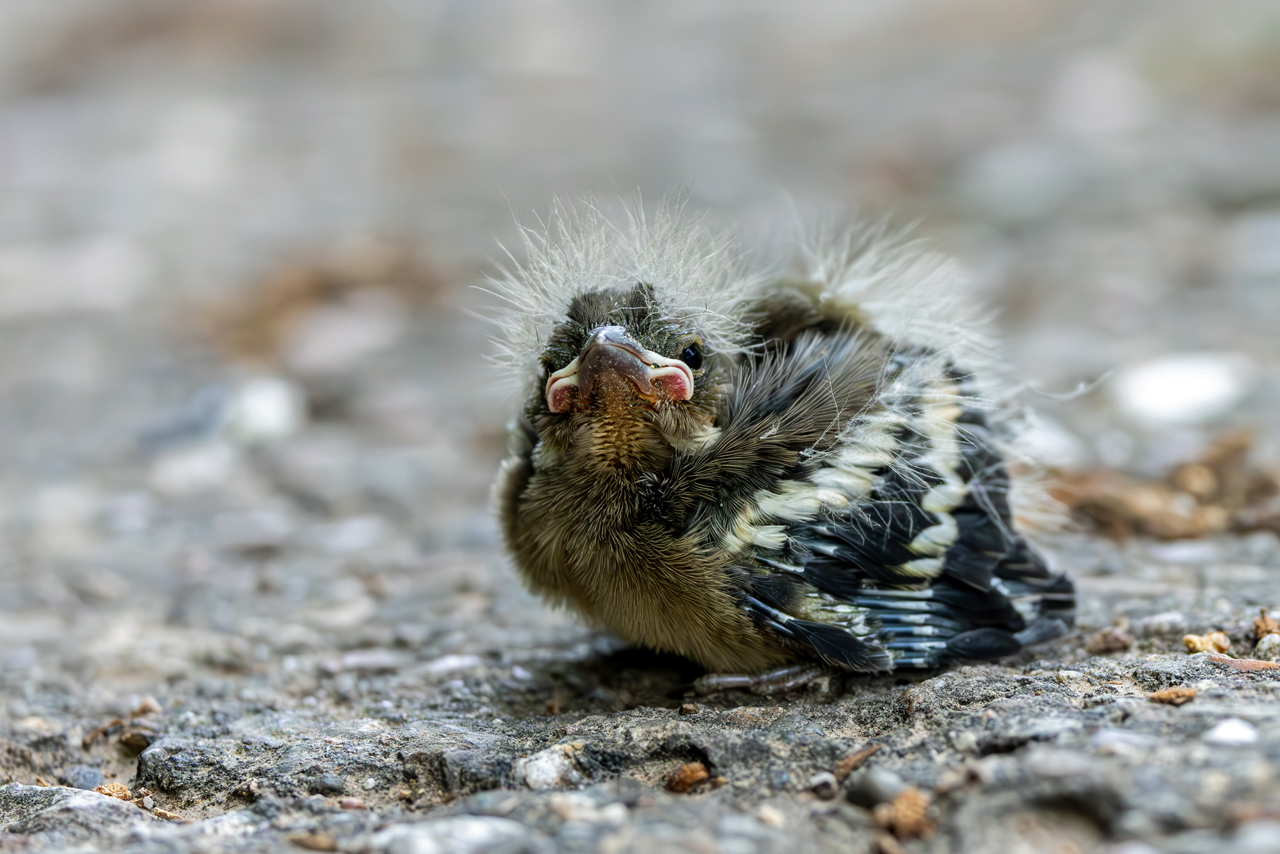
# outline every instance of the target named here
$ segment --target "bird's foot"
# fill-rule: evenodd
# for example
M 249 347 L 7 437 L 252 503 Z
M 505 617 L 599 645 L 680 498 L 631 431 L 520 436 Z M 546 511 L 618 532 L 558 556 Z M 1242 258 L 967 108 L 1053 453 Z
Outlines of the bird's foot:
M 757 694 L 769 696 L 786 693 L 806 686 L 819 678 L 831 675 L 831 670 L 814 664 L 798 664 L 785 666 L 760 674 L 731 674 L 711 673 L 698 678 L 693 683 L 694 691 L 701 696 L 728 690 L 744 689 Z

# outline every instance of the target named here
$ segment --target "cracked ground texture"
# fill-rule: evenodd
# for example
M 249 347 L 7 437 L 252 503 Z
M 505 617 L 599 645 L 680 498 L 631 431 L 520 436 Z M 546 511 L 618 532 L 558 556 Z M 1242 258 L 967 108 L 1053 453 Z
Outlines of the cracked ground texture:
M 1160 477 L 1229 428 L 1252 428 L 1256 465 L 1274 468 L 1280 440 L 1280 16 L 1270 3 L 930 1 L 611 5 L 580 0 L 463 3 L 14 0 L 0 6 L 0 851 L 699 852 L 1270 852 L 1280 848 L 1280 670 L 1253 659 L 1254 617 L 1280 605 L 1280 538 L 1267 529 L 1183 541 L 1109 540 L 1084 528 L 1041 534 L 1045 551 L 1077 576 L 1083 604 L 1076 633 L 998 664 L 892 677 L 828 679 L 788 696 L 687 695 L 698 669 L 591 633 L 524 593 L 504 560 L 486 504 L 511 402 L 495 385 L 476 290 L 501 240 L 517 243 L 510 212 L 544 209 L 554 192 L 688 189 L 690 207 L 762 232 L 789 212 L 836 202 L 905 223 L 968 266 L 981 297 L 997 308 L 1010 362 L 1042 420 L 1037 453 L 1065 471 L 1104 467 Z M 1170 421 L 1113 392 L 1124 372 L 1175 353 L 1208 354 L 1220 402 Z M 1182 637 L 1225 632 L 1228 652 L 1187 653 Z

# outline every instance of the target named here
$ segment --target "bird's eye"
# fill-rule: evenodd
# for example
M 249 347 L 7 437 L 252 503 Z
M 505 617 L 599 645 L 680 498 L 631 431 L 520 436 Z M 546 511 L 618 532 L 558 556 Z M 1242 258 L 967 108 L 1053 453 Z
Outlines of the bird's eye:
M 703 353 L 701 345 L 697 342 L 693 342 L 682 351 L 680 358 L 691 370 L 698 370 L 703 365 Z

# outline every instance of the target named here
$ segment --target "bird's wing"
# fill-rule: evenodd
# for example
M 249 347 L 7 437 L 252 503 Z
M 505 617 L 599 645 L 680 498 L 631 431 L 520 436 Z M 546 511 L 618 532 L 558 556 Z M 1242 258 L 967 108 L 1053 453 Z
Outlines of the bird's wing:
M 743 606 L 763 625 L 831 662 L 852 670 L 875 670 L 898 666 L 932 666 L 950 658 L 995 658 L 1064 632 L 1075 600 L 1069 579 L 1050 570 L 1013 527 L 1008 497 L 1009 481 L 996 436 L 977 400 L 966 392 L 966 378 L 940 356 L 925 349 L 899 349 L 874 333 L 845 326 L 835 329 L 811 329 L 738 365 L 720 423 L 720 441 L 677 461 L 673 490 L 702 498 L 691 522 L 709 547 L 732 553 Z

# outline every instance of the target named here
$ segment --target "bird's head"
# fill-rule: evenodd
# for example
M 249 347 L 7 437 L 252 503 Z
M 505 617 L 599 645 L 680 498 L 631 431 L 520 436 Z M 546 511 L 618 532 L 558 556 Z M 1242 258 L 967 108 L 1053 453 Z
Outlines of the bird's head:
M 697 329 L 688 322 L 665 317 L 650 285 L 639 283 L 629 289 L 581 294 L 570 305 L 565 322 L 557 326 L 540 358 L 547 375 L 542 389 L 547 413 L 589 412 L 626 407 L 655 411 L 684 404 L 706 389 L 707 355 Z
M 669 455 L 670 449 L 708 438 L 724 392 L 724 379 L 716 352 L 710 351 L 694 314 L 666 311 L 651 284 L 638 282 L 629 287 L 586 292 L 574 297 L 563 321 L 554 329 L 540 355 L 542 371 L 528 406 L 534 425 L 544 439 L 566 451 L 576 450 L 619 468 L 647 461 L 656 462 Z
M 709 440 L 726 391 L 728 358 L 743 347 L 749 332 L 739 307 L 753 283 L 743 274 L 729 243 L 708 234 L 701 226 L 670 216 L 648 221 L 635 212 L 620 224 L 591 208 L 554 215 L 547 230 L 527 233 L 528 260 L 499 282 L 499 293 L 516 306 L 501 319 L 507 337 L 500 342 L 513 370 L 521 363 L 532 367 L 525 413 L 547 447 L 568 454 L 583 454 L 616 468 L 648 467 L 670 457 L 671 451 Z

